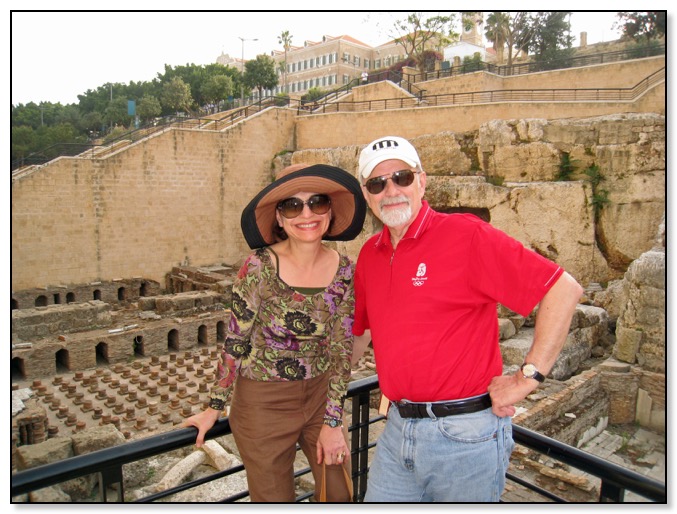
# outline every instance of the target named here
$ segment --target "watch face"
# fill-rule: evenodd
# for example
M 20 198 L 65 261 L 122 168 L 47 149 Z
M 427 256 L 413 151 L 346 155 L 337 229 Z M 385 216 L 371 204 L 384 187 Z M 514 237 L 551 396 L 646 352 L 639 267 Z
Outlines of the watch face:
M 522 367 L 522 371 L 525 377 L 531 378 L 534 376 L 537 371 L 536 367 L 532 364 L 526 364 Z

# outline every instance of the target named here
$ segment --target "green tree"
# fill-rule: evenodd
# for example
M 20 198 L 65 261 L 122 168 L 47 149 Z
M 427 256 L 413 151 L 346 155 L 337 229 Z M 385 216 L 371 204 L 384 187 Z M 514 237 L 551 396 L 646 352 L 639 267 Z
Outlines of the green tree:
M 492 12 L 487 16 L 485 28 L 485 38 L 491 43 L 496 53 L 497 61 L 498 63 L 502 63 L 504 59 L 504 52 L 505 46 L 508 41 L 509 35 L 511 28 L 511 23 L 510 14 L 506 12 Z
M 130 117 L 128 114 L 128 107 L 127 98 L 119 97 L 113 99 L 105 110 L 103 118 L 107 125 L 111 127 L 115 125 L 126 127 L 130 124 Z
M 458 37 L 458 34 L 454 33 L 451 28 L 457 17 L 453 12 L 448 15 L 438 14 L 431 16 L 423 12 L 412 12 L 404 19 L 396 21 L 391 33 L 394 42 L 402 46 L 407 57 L 412 57 L 423 74 L 425 70 L 425 60 L 421 58 L 427 49 L 434 49 L 439 50 L 450 43 L 454 37 Z
M 103 117 L 99 112 L 95 111 L 91 111 L 83 115 L 81 121 L 83 130 L 84 130 L 89 134 L 98 134 L 104 128 L 104 124 Z
M 521 52 L 526 52 L 534 34 L 534 26 L 531 22 L 531 13 L 527 12 L 491 12 L 487 17 L 485 25 L 485 36 L 492 45 L 496 52 L 498 62 L 503 64 L 505 49 L 508 53 L 507 60 L 507 65 L 511 66 L 514 60 L 519 56 Z
M 174 112 L 184 111 L 188 111 L 190 107 L 193 103 L 193 99 L 190 88 L 179 76 L 171 78 L 171 80 L 163 85 L 160 100 L 161 104 L 168 109 Z
M 618 20 L 614 24 L 613 29 L 622 29 L 622 37 L 638 40 L 644 40 L 649 41 L 666 36 L 666 11 L 645 11 L 643 12 L 621 12 L 617 13 Z
M 571 12 L 558 11 L 554 12 L 547 12 L 536 12 L 531 18 L 529 25 L 533 34 L 529 41 L 523 43 L 523 47 L 533 53 L 534 61 L 541 64 L 543 69 L 549 69 L 562 66 L 556 62 L 570 57 L 573 53 L 572 45 L 574 38 L 571 34 L 570 18 Z
M 158 76 L 163 90 L 176 79 L 180 79 L 188 87 L 189 95 L 191 98 L 190 104 L 202 105 L 203 103 L 200 90 L 203 83 L 207 76 L 205 67 L 192 64 L 187 64 L 180 66 L 173 67 L 165 64 L 165 73 Z M 170 111 L 175 112 L 178 110 L 187 110 L 186 107 L 179 109 L 173 107 L 169 107 Z M 162 92 L 160 98 L 163 106 L 168 106 L 162 100 Z
M 250 60 L 245 63 L 244 85 L 248 88 L 256 88 L 259 93 L 259 98 L 263 98 L 263 89 L 272 89 L 278 85 L 278 77 L 275 70 L 275 62 L 270 56 L 263 54 L 259 54 L 254 60 Z
M 40 126 L 44 124 L 42 108 L 44 107 L 44 102 L 39 106 L 33 102 L 29 102 L 27 105 L 20 104 L 16 106 L 12 106 L 11 113 L 11 123 L 12 127 L 25 126 L 35 129 L 39 128 Z
M 11 131 L 11 157 L 12 161 L 24 158 L 36 149 L 36 138 L 35 130 L 31 127 L 27 125 L 21 125 L 19 126 L 12 126 Z
M 284 30 L 278 37 L 278 43 L 283 45 L 284 51 L 284 59 L 282 63 L 280 63 L 280 68 L 282 71 L 284 79 L 284 92 L 287 92 L 287 53 L 291 47 L 292 37 L 288 30 Z
M 305 94 L 301 96 L 301 101 L 305 103 L 312 102 L 317 100 L 326 94 L 326 91 L 320 88 L 316 87 L 311 87 Z
M 228 75 L 218 75 L 208 78 L 203 84 L 201 90 L 202 96 L 205 101 L 210 103 L 219 104 L 222 100 L 226 100 L 229 96 L 233 95 L 234 89 L 233 81 Z
M 139 101 L 137 107 L 137 114 L 142 121 L 147 122 L 161 114 L 162 108 L 159 100 L 154 95 L 144 95 Z

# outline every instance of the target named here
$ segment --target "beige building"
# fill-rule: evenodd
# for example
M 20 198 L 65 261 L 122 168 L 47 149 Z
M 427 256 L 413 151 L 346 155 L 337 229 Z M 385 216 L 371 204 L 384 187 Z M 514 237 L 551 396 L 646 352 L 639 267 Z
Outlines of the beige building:
M 275 94 L 286 92 L 293 96 L 302 95 L 312 88 L 333 89 L 349 83 L 353 79 L 360 77 L 362 73 L 389 66 L 404 58 L 404 50 L 401 46 L 391 43 L 374 48 L 348 35 L 335 37 L 326 35 L 318 42 L 306 40 L 302 46 L 292 46 L 285 54 L 284 50 L 273 50 L 271 56 L 282 69 L 278 68 L 280 78 L 279 86 L 271 93 Z
M 348 35 L 334 36 L 324 35 L 320 41 L 305 40 L 302 46 L 292 46 L 287 50 L 272 50 L 270 54 L 276 63 L 279 77 L 279 85 L 273 90 L 264 92 L 265 97 L 287 92 L 291 97 L 299 97 L 312 88 L 331 90 L 347 84 L 354 79 L 360 78 L 364 72 L 370 73 L 387 68 L 407 57 L 404 47 L 393 40 L 376 47 L 372 47 Z M 480 15 L 472 27 L 462 33 L 459 42 L 452 46 L 456 50 L 444 51 L 445 58 L 450 60 L 460 52 L 461 56 L 468 52 L 467 47 L 471 47 L 473 53 L 479 50 L 483 53 Z M 217 63 L 230 66 L 242 71 L 244 62 L 239 58 L 222 53 L 217 59 Z

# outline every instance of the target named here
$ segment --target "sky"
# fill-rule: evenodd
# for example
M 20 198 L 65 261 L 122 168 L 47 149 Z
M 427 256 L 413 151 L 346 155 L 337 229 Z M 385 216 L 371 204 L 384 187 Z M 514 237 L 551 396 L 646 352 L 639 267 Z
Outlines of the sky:
M 349 35 L 371 46 L 377 46 L 392 39 L 394 22 L 407 16 L 405 11 L 257 11 L 137 11 L 39 11 L 51 8 L 52 2 L 25 0 L 21 2 L 9 1 L 17 5 L 11 15 L 11 104 L 16 105 L 42 101 L 66 104 L 78 102 L 77 96 L 110 82 L 127 84 L 131 82 L 150 81 L 164 72 L 165 63 L 174 67 L 189 64 L 204 65 L 214 63 L 221 52 L 237 58 L 251 59 L 260 54 L 282 49 L 277 37 L 287 29 L 292 36 L 292 44 L 300 46 L 305 40 L 318 41 L 325 35 L 335 36 Z M 588 44 L 618 39 L 618 33 L 610 29 L 616 18 L 612 11 L 591 12 L 579 11 L 571 16 L 572 34 L 575 38 L 574 46 L 578 46 L 580 32 L 588 32 Z M 91 2 L 71 2 L 64 0 L 58 6 L 65 8 L 74 7 L 91 8 Z M 114 4 L 117 9 L 144 4 L 142 0 L 135 2 L 119 0 Z M 201 7 L 224 3 L 202 0 Z M 172 2 L 163 2 L 163 6 L 171 7 Z

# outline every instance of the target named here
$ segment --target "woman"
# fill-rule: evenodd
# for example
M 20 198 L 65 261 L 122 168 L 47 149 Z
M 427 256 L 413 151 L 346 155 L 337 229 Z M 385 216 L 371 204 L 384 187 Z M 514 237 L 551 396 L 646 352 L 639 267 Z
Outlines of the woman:
M 323 244 L 322 240 L 352 240 L 360 233 L 367 208 L 358 181 L 346 171 L 332 166 L 299 164 L 283 169 L 275 181 L 260 192 L 243 211 L 241 225 L 247 243 L 255 252 L 247 258 L 233 286 L 232 315 L 218 369 L 217 382 L 211 390 L 209 408 L 185 420 L 182 425 L 198 428 L 196 444 L 201 447 L 206 432 L 212 427 L 230 401 L 230 425 L 246 471 L 251 500 L 255 502 L 291 502 L 295 500 L 293 467 L 297 442 L 306 455 L 315 479 L 317 500 L 322 478 L 322 464 L 326 465 L 327 501 L 350 501 L 341 465 L 349 465 L 349 451 L 342 423 L 343 405 L 351 370 L 354 265 L 349 258 Z

